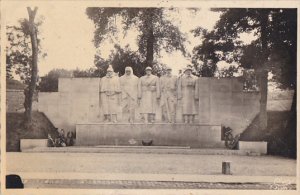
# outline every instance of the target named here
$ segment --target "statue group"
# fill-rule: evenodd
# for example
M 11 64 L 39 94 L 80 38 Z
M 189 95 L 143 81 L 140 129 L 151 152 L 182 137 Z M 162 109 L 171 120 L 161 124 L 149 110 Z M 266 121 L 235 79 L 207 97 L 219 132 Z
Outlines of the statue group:
M 192 68 L 188 66 L 179 77 L 172 75 L 172 69 L 168 67 L 165 75 L 158 77 L 152 74 L 152 68 L 148 66 L 145 70 L 145 75 L 139 78 L 135 76 L 131 67 L 126 67 L 124 75 L 120 77 L 116 76 L 111 65 L 107 69 L 107 75 L 101 79 L 100 86 L 100 92 L 101 106 L 103 111 L 105 122 L 110 122 L 117 123 L 119 119 L 118 119 L 117 114 L 120 108 L 122 108 L 123 116 L 127 116 L 126 120 L 131 123 L 134 123 L 136 119 L 136 111 L 138 111 L 142 120 L 146 123 L 154 123 L 156 118 L 157 109 L 161 109 L 164 120 L 169 123 L 176 123 L 176 112 L 179 101 L 182 107 L 181 111 L 182 117 L 184 123 L 194 123 L 195 115 L 197 114 L 196 107 L 196 101 L 199 99 L 198 94 L 197 77 L 192 74 Z

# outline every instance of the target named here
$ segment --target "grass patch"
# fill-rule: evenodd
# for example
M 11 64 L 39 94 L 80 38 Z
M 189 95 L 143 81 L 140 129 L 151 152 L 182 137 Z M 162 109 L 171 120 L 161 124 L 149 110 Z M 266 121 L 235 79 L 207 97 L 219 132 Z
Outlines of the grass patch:
M 32 115 L 32 125 L 31 129 L 27 130 L 24 129 L 22 122 L 23 122 L 24 114 L 22 113 L 7 113 L 6 125 L 7 129 L 7 133 L 6 148 L 7 152 L 15 152 L 20 151 L 20 139 L 47 139 L 48 132 L 51 136 L 56 137 L 57 133 L 57 132 L 54 126 L 50 121 L 43 113 L 39 112 L 33 112 Z

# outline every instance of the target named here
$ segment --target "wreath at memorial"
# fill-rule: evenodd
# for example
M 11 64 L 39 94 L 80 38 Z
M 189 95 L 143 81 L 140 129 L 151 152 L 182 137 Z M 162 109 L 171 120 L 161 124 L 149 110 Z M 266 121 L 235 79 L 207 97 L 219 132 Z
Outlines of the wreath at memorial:
M 226 148 L 233 149 L 237 149 L 238 142 L 240 138 L 240 134 L 238 134 L 234 137 L 232 133 L 233 130 L 229 127 L 224 127 L 224 134 L 225 144 Z
M 151 139 L 146 139 L 142 140 L 142 145 L 145 146 L 151 146 L 153 144 L 153 140 Z

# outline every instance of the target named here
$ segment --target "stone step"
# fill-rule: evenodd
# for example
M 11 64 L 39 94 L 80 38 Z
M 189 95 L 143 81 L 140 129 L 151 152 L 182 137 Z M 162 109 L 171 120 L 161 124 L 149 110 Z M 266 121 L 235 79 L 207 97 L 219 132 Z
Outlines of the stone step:
M 189 124 L 184 124 L 180 123 L 172 124 L 163 123 L 147 124 L 143 124 L 137 123 L 131 124 L 115 123 L 117 124 L 94 123 L 88 123 L 84 124 L 76 124 L 76 145 L 81 146 L 111 145 L 122 145 L 141 146 L 144 141 L 151 141 L 153 146 L 190 146 L 194 148 L 219 148 L 223 146 L 221 138 L 221 125 Z
M 83 147 L 73 146 L 71 147 L 39 147 L 28 149 L 23 150 L 22 152 L 43 153 L 52 153 L 50 152 L 57 153 L 140 153 L 163 154 L 176 154 L 199 155 L 230 155 L 253 156 L 262 155 L 259 153 L 255 153 L 245 150 L 232 150 L 223 148 L 203 149 L 186 147 L 166 146 L 105 146 L 87 147 Z
M 115 146 L 101 145 L 97 145 L 99 146 L 94 146 L 89 148 L 126 148 L 135 149 L 133 148 L 138 149 L 191 149 L 191 147 L 189 146 Z

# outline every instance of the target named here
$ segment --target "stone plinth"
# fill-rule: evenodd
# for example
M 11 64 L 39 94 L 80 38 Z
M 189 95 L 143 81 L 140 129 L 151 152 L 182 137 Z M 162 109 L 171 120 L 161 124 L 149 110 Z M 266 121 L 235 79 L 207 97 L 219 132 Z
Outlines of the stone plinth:
M 153 146 L 189 146 L 195 148 L 207 148 L 224 147 L 224 143 L 221 140 L 221 126 L 192 124 L 168 124 L 164 123 L 156 124 L 115 124 L 93 123 L 88 124 L 76 124 L 76 145 L 81 146 L 111 145 L 142 145 L 142 140 L 153 140 Z
M 239 150 L 243 150 L 248 151 L 255 153 L 263 154 L 267 154 L 267 142 L 259 142 L 243 141 L 239 141 L 239 142 L 238 146 Z
M 47 139 L 21 139 L 20 142 L 20 150 L 22 151 L 35 148 L 38 147 L 47 147 Z

